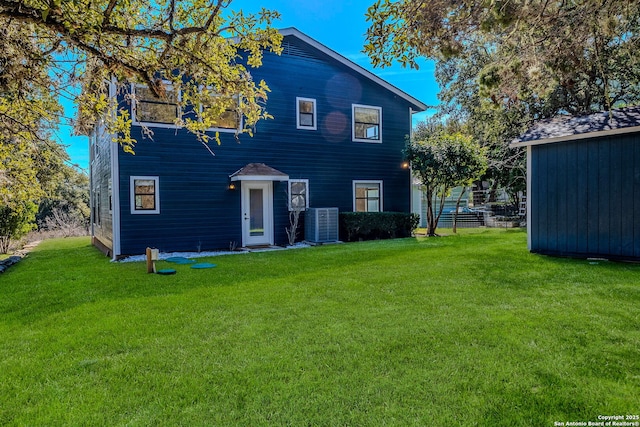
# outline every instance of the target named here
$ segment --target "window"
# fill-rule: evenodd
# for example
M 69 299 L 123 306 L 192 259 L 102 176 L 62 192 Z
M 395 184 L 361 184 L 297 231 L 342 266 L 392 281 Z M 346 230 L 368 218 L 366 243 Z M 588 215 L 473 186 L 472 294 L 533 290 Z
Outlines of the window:
M 309 203 L 308 180 L 304 179 L 291 179 L 288 184 L 289 186 L 289 210 L 305 210 L 309 207 Z
M 132 176 L 130 179 L 131 193 L 131 214 L 159 214 L 159 178 L 157 177 Z
M 225 99 L 225 108 L 220 117 L 212 121 L 212 125 L 209 130 L 236 131 L 241 127 L 241 120 L 237 110 L 238 104 L 238 96 L 233 96 L 235 97 Z
M 317 130 L 316 117 L 316 99 L 303 98 L 297 97 L 296 99 L 297 129 Z
M 93 222 L 97 227 L 101 226 L 101 196 L 99 188 L 95 188 L 94 191 L 93 215 Z
M 352 107 L 352 137 L 353 141 L 362 142 L 381 142 L 382 125 L 382 108 L 377 107 L 353 104 Z
M 108 187 L 109 207 L 109 213 L 112 214 L 113 212 L 113 206 L 112 187 L 112 181 L 110 177 L 108 180 Z
M 382 192 L 383 188 L 382 181 L 353 181 L 354 207 L 354 212 L 383 212 L 382 199 Z
M 236 110 L 226 109 L 218 119 L 214 120 L 213 124 L 213 128 L 219 129 L 236 130 L 240 127 L 240 122 L 238 114 Z
M 175 126 L 176 119 L 180 117 L 180 109 L 178 104 L 179 94 L 172 90 L 171 86 L 167 84 L 166 99 L 157 98 L 148 87 L 140 85 L 134 85 L 133 90 L 135 96 L 133 112 L 133 122 L 151 125 L 158 124 Z

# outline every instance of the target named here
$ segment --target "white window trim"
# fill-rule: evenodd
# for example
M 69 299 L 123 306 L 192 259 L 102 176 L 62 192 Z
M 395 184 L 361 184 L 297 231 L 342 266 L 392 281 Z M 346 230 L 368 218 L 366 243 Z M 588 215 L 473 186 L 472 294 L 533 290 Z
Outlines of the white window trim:
M 297 129 L 310 130 L 317 130 L 317 116 L 316 99 L 310 98 L 300 97 L 296 97 L 296 119 Z M 300 120 L 300 101 L 305 101 L 313 103 L 313 126 L 307 126 L 301 125 Z
M 131 83 L 131 92 L 134 96 L 132 100 L 131 116 L 133 125 L 137 125 L 149 127 L 163 128 L 176 129 L 181 128 L 174 123 L 143 122 L 138 121 L 136 115 L 137 100 L 135 98 L 135 91 L 137 87 L 147 87 L 144 85 Z M 168 81 L 163 80 L 163 84 L 165 84 L 167 88 L 167 91 L 173 91 L 173 85 Z M 182 119 L 182 111 L 179 104 L 176 119 Z M 182 101 L 181 100 L 181 92 L 178 90 L 177 97 L 178 102 Z
M 289 211 L 293 211 L 291 204 L 291 184 L 293 183 L 297 183 L 301 182 L 305 183 L 306 187 L 306 189 L 305 206 L 303 210 L 307 210 L 309 207 L 309 180 L 307 179 L 290 179 L 288 182 L 288 207 Z
M 383 121 L 382 112 L 382 107 L 368 105 L 356 104 L 352 104 L 352 141 L 355 142 L 378 143 L 382 143 L 382 135 L 383 129 L 382 125 Z M 379 114 L 379 139 L 375 140 L 371 139 L 356 138 L 355 125 L 355 108 L 365 108 L 378 110 Z
M 356 212 L 356 184 L 378 184 L 380 189 L 379 204 L 379 212 L 384 212 L 383 200 L 384 196 L 383 185 L 383 180 L 353 180 L 352 184 L 353 212 Z
M 136 215 L 160 214 L 159 178 L 158 176 L 130 176 L 130 208 L 131 214 Z M 135 180 L 154 180 L 155 195 L 155 210 L 136 210 L 135 207 L 135 185 L 134 187 Z

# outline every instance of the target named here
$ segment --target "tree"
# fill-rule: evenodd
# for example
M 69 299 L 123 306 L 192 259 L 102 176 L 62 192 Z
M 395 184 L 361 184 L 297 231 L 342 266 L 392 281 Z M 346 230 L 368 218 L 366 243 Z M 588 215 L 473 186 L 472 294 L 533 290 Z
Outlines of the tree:
M 379 0 L 368 9 L 367 18 L 370 22 L 365 49 L 375 65 L 390 65 L 395 59 L 406 66 L 417 67 L 417 57 L 426 57 L 441 61 L 454 57 L 466 59 L 483 48 L 491 58 L 477 75 L 484 96 L 498 104 L 516 102 L 522 98 L 543 99 L 553 96 L 561 103 L 558 110 L 574 114 L 582 114 L 640 101 L 640 60 L 635 53 L 640 45 L 640 3 L 623 0 L 577 0 L 563 1 L 533 0 L 525 2 L 497 0 L 432 0 L 428 2 L 420 0 Z
M 35 228 L 35 214 L 37 210 L 37 201 L 45 194 L 38 182 L 38 173 L 33 161 L 42 147 L 37 144 L 31 144 L 20 138 L 19 135 L 0 141 L 0 253 L 6 253 L 12 240 L 20 237 Z
M 4 224 L 0 233 L 7 242 L 15 238 L 34 225 L 34 210 L 46 194 L 54 195 L 61 176 L 70 175 L 56 159 L 64 162 L 66 154 L 48 135 L 63 119 L 60 97 L 71 98 L 79 108 L 74 125 L 78 133 L 87 133 L 100 117 L 124 150 L 133 153 L 136 139 L 131 133 L 131 119 L 126 105 L 116 105 L 109 102 L 105 81 L 115 81 L 121 91 L 129 83 L 143 83 L 161 102 L 170 99 L 170 87 L 180 91 L 179 107 L 192 112 L 189 117 L 177 120 L 176 124 L 192 132 L 205 144 L 210 139 L 205 130 L 230 109 L 243 117 L 244 128 L 240 132 L 250 133 L 256 122 L 269 116 L 264 107 L 269 89 L 265 82 L 253 80 L 250 69 L 261 65 L 263 50 L 280 51 L 281 35 L 270 24 L 279 17 L 277 12 L 264 9 L 254 15 L 227 10 L 232 0 L 53 0 L 48 2 L 25 0 L 0 0 L 0 163 L 0 223 Z M 146 130 L 142 137 L 152 136 L 152 131 Z
M 437 62 L 435 75 L 441 89 L 439 95 L 441 102 L 436 118 L 441 119 L 445 117 L 450 121 L 464 123 L 463 132 L 468 133 L 487 150 L 488 164 L 487 172 L 481 179 L 490 183 L 489 194 L 493 196 L 498 188 L 505 189 L 516 205 L 526 186 L 525 150 L 509 147 L 510 142 L 525 131 L 535 119 L 547 117 L 554 111 L 554 101 L 548 100 L 522 99 L 518 102 L 498 104 L 483 96 L 482 89 L 477 77 L 480 72 L 491 59 L 492 53 L 482 48 L 466 57 L 453 57 Z
M 7 206 L 0 206 L 0 253 L 6 254 L 9 251 L 12 240 L 19 238 L 35 228 L 35 224 L 33 220 L 37 211 L 37 205 L 32 202 L 26 201 L 11 208 Z
M 455 186 L 467 186 L 472 181 L 478 179 L 486 170 L 486 162 L 485 151 L 471 137 L 458 133 L 449 133 L 434 128 L 434 131 L 427 134 L 419 135 L 422 139 L 415 139 L 408 141 L 406 148 L 406 155 L 412 165 L 412 169 L 420 180 L 427 202 L 427 236 L 435 236 L 437 225 L 444 208 L 444 202 L 446 197 Z M 433 206 L 437 200 L 437 206 Z
M 487 148 L 489 160 L 487 175 L 482 179 L 491 182 L 490 195 L 499 187 L 505 188 L 516 204 L 525 186 L 525 150 L 509 148 L 510 141 L 523 132 L 535 121 L 561 114 L 580 115 L 640 102 L 640 61 L 635 53 L 640 45 L 640 3 L 623 0 L 601 0 L 562 1 L 533 0 L 525 2 L 493 0 L 434 0 L 427 2 L 416 0 L 397 1 L 379 0 L 369 9 L 367 17 L 370 22 L 365 49 L 376 65 L 385 66 L 396 60 L 407 66 L 417 67 L 417 57 L 427 57 L 436 60 L 436 78 L 440 87 L 440 118 L 453 118 L 465 124 L 465 131 Z
M 38 200 L 44 195 L 44 191 L 38 180 L 38 170 L 34 161 L 48 147 L 40 141 L 29 141 L 22 139 L 18 135 L 5 140 L 0 140 L 0 253 L 6 253 L 12 240 L 22 236 L 35 227 L 35 216 Z
M 49 209 L 58 206 L 66 206 L 68 211 L 83 215 L 88 216 L 88 178 L 66 163 L 69 159 L 63 147 L 50 140 L 46 135 L 39 135 L 35 138 L 19 133 L 0 142 L 0 252 L 5 253 L 9 248 L 10 243 L 37 227 L 36 220 L 43 220 Z M 40 208 L 41 216 L 37 217 Z
M 36 220 L 39 230 L 54 230 L 63 228 L 67 229 L 65 234 L 69 235 L 82 233 L 86 234 L 88 228 L 90 215 L 89 198 L 89 178 L 86 173 L 66 164 L 62 163 L 55 177 L 55 181 L 50 184 L 51 190 L 47 191 L 46 196 L 40 201 Z
M 132 82 L 144 83 L 159 100 L 168 100 L 168 84 L 181 90 L 180 106 L 194 112 L 191 117 L 178 120 L 176 124 L 194 133 L 205 143 L 210 140 L 205 131 L 230 107 L 243 116 L 244 131 L 249 133 L 258 120 L 270 117 L 263 106 L 268 94 L 267 84 L 253 81 L 249 68 L 261 65 L 263 50 L 280 51 L 281 35 L 270 24 L 279 17 L 277 12 L 264 9 L 255 15 L 226 11 L 232 0 L 54 0 L 47 2 L 0 0 L 0 104 L 0 133 L 4 138 L 19 131 L 31 139 L 38 138 L 44 126 L 60 119 L 59 96 L 73 97 L 78 107 L 77 132 L 86 132 L 100 116 L 106 119 L 106 125 L 126 151 L 132 152 L 137 139 L 130 134 L 131 121 L 126 109 L 109 103 L 103 82 L 113 79 L 122 85 Z M 81 94 L 69 88 L 82 86 Z

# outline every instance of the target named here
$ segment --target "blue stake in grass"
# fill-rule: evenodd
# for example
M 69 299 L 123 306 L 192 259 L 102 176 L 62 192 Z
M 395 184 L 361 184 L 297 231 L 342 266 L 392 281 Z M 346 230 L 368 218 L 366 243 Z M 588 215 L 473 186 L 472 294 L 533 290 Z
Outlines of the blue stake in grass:
M 191 264 L 196 262 L 197 261 L 193 260 L 183 257 L 178 256 L 174 257 L 166 258 L 165 262 L 166 261 L 182 265 L 185 264 Z

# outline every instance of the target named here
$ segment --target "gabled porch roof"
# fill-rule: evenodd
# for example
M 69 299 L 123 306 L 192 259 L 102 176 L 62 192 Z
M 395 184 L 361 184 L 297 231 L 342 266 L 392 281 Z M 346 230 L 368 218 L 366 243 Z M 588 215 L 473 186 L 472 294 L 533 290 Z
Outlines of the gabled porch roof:
M 285 181 L 289 180 L 289 176 L 282 172 L 263 163 L 250 163 L 229 176 L 230 181 Z

